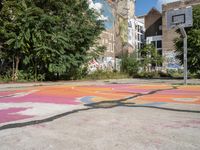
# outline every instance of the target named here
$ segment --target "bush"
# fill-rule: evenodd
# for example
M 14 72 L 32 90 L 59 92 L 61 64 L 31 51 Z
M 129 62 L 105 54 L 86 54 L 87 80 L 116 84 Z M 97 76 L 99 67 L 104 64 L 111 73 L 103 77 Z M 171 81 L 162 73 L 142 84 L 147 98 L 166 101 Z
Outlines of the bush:
M 154 78 L 159 78 L 160 76 L 158 72 L 141 72 L 137 74 L 137 77 L 140 78 L 145 78 L 149 79 Z
M 135 55 L 131 55 L 129 56 L 125 56 L 122 58 L 121 65 L 121 71 L 125 73 L 130 74 L 128 75 L 133 77 L 138 75 L 137 74 L 139 70 L 139 63 L 135 57 L 133 56 Z
M 172 77 L 171 74 L 170 74 L 167 72 L 159 71 L 158 73 L 160 77 L 167 78 L 171 78 Z
M 90 79 L 94 80 L 109 79 L 117 79 L 128 78 L 129 76 L 127 74 L 118 72 L 114 72 L 105 70 L 98 70 L 88 75 L 84 79 L 90 80 Z
M 45 78 L 44 75 L 40 74 L 38 74 L 36 78 L 35 78 L 33 73 L 29 72 L 26 72 L 22 70 L 19 70 L 18 73 L 18 80 L 15 82 L 25 82 L 40 81 L 44 81 Z M 5 74 L 0 76 L 0 82 L 10 82 L 14 81 L 12 79 L 12 72 L 11 70 L 9 71 Z
M 26 72 L 22 70 L 21 69 L 18 73 L 18 82 L 23 82 L 32 81 L 30 82 L 35 81 L 44 81 L 45 77 L 43 74 L 39 74 L 35 77 L 33 73 L 31 72 Z
M 167 72 L 168 73 L 170 77 L 174 78 L 178 78 L 183 77 L 183 70 L 181 69 L 175 70 L 177 69 L 168 69 Z
M 3 82 L 7 82 L 5 83 L 12 81 L 12 78 L 10 76 L 6 75 L 2 76 L 1 74 L 0 79 L 0 83 Z

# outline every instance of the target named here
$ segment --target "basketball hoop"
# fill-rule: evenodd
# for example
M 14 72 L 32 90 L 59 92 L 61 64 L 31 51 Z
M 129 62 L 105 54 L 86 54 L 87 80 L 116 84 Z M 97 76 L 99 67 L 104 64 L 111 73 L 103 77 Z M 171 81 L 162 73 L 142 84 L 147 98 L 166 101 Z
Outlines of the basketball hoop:
M 192 27 L 193 25 L 193 19 L 192 8 L 190 5 L 190 7 L 179 9 L 171 10 L 167 12 L 167 28 L 169 29 L 177 27 L 179 25 L 183 25 L 181 26 L 185 28 L 188 27 Z
M 188 72 L 187 63 L 187 34 L 185 30 L 186 27 L 192 27 L 193 25 L 193 12 L 191 5 L 190 7 L 179 9 L 171 10 L 167 12 L 167 27 L 169 30 L 175 28 L 179 28 L 183 38 L 184 38 L 184 84 L 187 85 Z

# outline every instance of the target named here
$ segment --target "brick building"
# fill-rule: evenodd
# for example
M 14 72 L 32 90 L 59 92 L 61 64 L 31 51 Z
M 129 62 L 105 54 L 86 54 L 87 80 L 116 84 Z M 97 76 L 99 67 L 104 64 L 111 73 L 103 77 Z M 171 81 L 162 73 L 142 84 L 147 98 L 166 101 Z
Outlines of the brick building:
M 175 57 L 176 56 L 175 51 L 174 43 L 174 39 L 180 36 L 180 35 L 176 33 L 175 29 L 167 29 L 167 12 L 170 10 L 183 8 L 200 4 L 200 0 L 183 0 L 179 1 L 165 4 L 162 7 L 162 12 L 158 11 L 156 8 L 152 8 L 145 16 L 144 14 L 145 32 L 145 42 L 148 44 L 153 44 L 156 48 L 159 54 L 163 56 L 164 60 L 163 67 L 164 71 L 166 69 L 177 68 L 181 67 Z
M 106 48 L 106 50 L 104 56 L 106 57 L 110 57 L 114 58 L 115 54 L 114 50 L 115 48 L 115 42 L 114 33 L 112 29 L 108 30 L 106 30 L 102 32 L 100 37 L 99 44 L 105 46 Z

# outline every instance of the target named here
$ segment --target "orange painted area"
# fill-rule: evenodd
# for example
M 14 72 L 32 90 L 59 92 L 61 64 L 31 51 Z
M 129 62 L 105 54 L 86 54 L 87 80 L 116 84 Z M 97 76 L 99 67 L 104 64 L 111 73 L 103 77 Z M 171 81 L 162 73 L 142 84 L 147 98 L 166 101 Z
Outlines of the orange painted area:
M 128 102 L 145 103 L 157 102 L 176 103 L 183 103 L 196 104 L 200 104 L 200 86 L 177 86 L 177 89 L 173 89 L 173 87 L 169 85 L 160 84 L 150 85 L 145 85 L 123 84 L 124 85 L 117 84 L 110 84 L 112 85 L 108 85 L 76 86 L 68 85 L 56 86 L 40 87 L 32 88 L 25 90 L 18 90 L 13 93 L 19 92 L 27 92 L 31 90 L 37 90 L 37 92 L 33 94 L 38 97 L 39 100 L 41 96 L 47 99 L 55 98 L 54 99 L 55 103 L 57 103 L 57 99 L 61 98 L 65 98 L 68 100 L 75 100 L 78 102 L 80 98 L 89 97 L 93 97 L 89 100 L 94 103 L 96 102 L 107 101 L 108 101 L 124 99 L 124 98 L 136 96 L 136 95 L 141 94 L 140 96 L 134 99 L 126 101 Z M 178 101 L 175 99 L 193 99 L 190 101 L 184 101 L 178 100 Z M 153 94 L 148 94 L 153 91 L 157 91 Z M 4 94 L 5 95 L 7 93 L 2 93 L 2 95 Z M 48 98 L 44 97 L 48 96 Z M 194 99 L 195 101 L 192 100 Z
M 47 105 L 51 104 L 51 106 L 55 105 L 56 107 L 61 106 L 68 107 L 68 105 L 71 110 L 71 106 L 81 105 L 94 103 L 101 102 L 105 102 L 102 104 L 106 104 L 106 102 L 115 101 L 121 101 L 121 104 L 127 105 L 158 106 L 163 105 L 171 103 L 184 104 L 196 104 L 200 105 L 200 86 L 177 86 L 175 89 L 173 86 L 161 84 L 147 85 L 125 84 L 109 84 L 105 85 L 86 85 L 78 86 L 68 85 L 56 86 L 36 87 L 28 88 L 24 90 L 8 91 L 4 92 L 0 92 L 0 103 L 5 104 L 6 108 L 0 110 L 0 115 L 1 117 L 0 122 L 6 122 L 18 120 L 35 117 L 31 115 L 19 115 L 18 112 L 22 113 L 25 110 L 34 109 L 40 106 L 44 106 L 45 109 Z M 15 108 L 15 104 L 20 107 Z M 50 109 L 48 110 L 53 112 L 55 111 Z M 41 105 L 35 105 L 35 103 L 39 104 Z M 86 107 L 89 105 L 85 105 Z
M 160 84 L 162 85 L 148 85 L 142 86 L 144 85 L 139 85 L 135 87 L 132 88 L 142 89 L 151 90 L 164 89 L 169 89 L 173 87 L 168 85 L 164 85 Z

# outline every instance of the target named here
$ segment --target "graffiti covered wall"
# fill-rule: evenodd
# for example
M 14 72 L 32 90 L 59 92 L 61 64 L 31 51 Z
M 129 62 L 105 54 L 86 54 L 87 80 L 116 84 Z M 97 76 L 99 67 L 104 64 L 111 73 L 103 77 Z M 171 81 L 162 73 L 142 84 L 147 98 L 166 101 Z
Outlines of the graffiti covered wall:
M 166 65 L 165 65 L 167 69 L 182 69 L 182 65 L 181 67 L 180 63 L 176 58 L 176 53 L 173 51 L 166 51 L 165 54 L 165 61 Z

